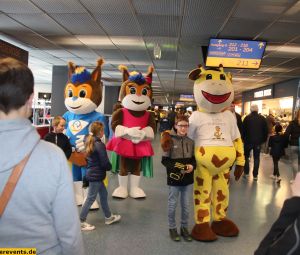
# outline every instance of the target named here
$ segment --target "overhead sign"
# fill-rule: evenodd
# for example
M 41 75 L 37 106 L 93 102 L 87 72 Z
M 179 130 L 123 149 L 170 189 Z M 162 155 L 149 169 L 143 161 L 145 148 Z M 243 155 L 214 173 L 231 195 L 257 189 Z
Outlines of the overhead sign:
M 210 40 L 206 62 L 206 66 L 213 67 L 218 67 L 221 63 L 223 67 L 234 68 L 240 68 L 259 69 L 266 45 L 266 42 L 262 41 L 250 41 L 240 40 L 218 39 L 210 39 Z
M 189 102 L 193 102 L 194 100 L 194 96 L 191 94 L 180 94 L 180 98 L 179 99 L 180 101 Z
M 263 90 L 254 92 L 254 98 L 256 98 L 270 96 L 272 95 L 272 89 L 265 89 L 267 90 Z

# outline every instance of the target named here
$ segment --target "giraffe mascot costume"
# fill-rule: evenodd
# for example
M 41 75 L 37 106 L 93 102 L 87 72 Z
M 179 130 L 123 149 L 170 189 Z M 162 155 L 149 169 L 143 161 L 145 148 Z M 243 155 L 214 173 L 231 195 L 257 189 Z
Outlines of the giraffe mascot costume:
M 229 188 L 230 168 L 235 162 L 236 164 L 234 175 L 237 181 L 243 173 L 244 159 L 243 146 L 241 138 L 234 115 L 228 110 L 222 111 L 229 107 L 234 97 L 234 93 L 230 74 L 224 72 L 223 68 L 220 64 L 220 68 L 206 70 L 200 66 L 200 67 L 191 71 L 188 78 L 194 81 L 194 96 L 198 107 L 198 111 L 193 112 L 189 120 L 190 122 L 189 135 L 195 142 L 195 155 L 197 163 L 197 167 L 194 173 L 194 215 L 196 223 L 192 231 L 193 238 L 200 241 L 213 241 L 217 239 L 217 235 L 227 237 L 238 236 L 239 230 L 235 223 L 226 218 L 229 199 Z M 212 221 L 210 226 L 211 217 Z

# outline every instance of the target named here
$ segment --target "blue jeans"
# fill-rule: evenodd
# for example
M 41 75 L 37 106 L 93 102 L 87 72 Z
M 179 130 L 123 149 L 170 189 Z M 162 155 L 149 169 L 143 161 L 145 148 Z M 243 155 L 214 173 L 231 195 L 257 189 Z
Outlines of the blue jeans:
M 253 170 L 253 176 L 257 178 L 260 161 L 260 157 L 261 145 L 245 144 L 244 145 L 244 153 L 245 159 L 244 174 L 249 174 L 249 159 L 251 150 L 253 150 L 254 165 Z
M 108 195 L 107 190 L 103 182 L 89 182 L 89 186 L 88 195 L 86 200 L 82 208 L 80 215 L 80 219 L 81 221 L 85 221 L 87 217 L 90 208 L 96 199 L 98 192 L 99 194 L 101 207 L 106 218 L 108 218 L 111 216 L 111 212 L 108 205 L 107 197 Z
M 181 227 L 188 227 L 189 209 L 189 196 L 191 193 L 191 186 L 193 185 L 189 185 L 185 186 L 169 186 L 168 208 L 168 215 L 169 229 L 173 229 L 176 228 L 176 218 L 175 220 L 176 209 L 178 198 L 180 193 L 181 214 Z

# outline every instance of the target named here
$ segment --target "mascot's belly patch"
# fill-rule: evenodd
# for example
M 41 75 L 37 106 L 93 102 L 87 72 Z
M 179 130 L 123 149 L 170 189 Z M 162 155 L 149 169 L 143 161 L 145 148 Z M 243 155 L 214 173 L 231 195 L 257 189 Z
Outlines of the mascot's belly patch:
M 69 128 L 72 134 L 75 135 L 77 134 L 82 130 L 89 125 L 89 122 L 82 120 L 71 120 L 69 123 Z
M 201 165 L 208 169 L 211 173 L 213 175 L 217 174 L 233 165 L 234 161 L 236 158 L 236 151 L 234 147 L 222 146 L 214 147 L 216 146 L 204 146 L 206 147 L 200 146 L 202 147 L 196 147 L 195 150 L 195 155 L 197 162 L 197 164 Z

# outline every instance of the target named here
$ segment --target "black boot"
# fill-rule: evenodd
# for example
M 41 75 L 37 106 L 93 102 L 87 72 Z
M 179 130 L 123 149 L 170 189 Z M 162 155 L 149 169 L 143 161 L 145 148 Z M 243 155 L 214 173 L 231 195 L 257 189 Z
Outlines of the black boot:
M 192 238 L 189 233 L 188 229 L 185 227 L 181 227 L 180 232 L 181 235 L 185 241 L 190 241 L 188 242 L 192 241 Z
M 172 240 L 177 242 L 180 241 L 180 237 L 178 233 L 177 234 L 177 229 L 169 229 L 170 237 Z

